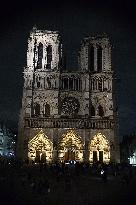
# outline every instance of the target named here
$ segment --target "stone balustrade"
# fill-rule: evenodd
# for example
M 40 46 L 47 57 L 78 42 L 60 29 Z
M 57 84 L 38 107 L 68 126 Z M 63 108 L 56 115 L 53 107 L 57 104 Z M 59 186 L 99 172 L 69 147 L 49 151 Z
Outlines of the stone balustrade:
M 77 128 L 82 129 L 86 128 L 97 129 L 113 129 L 114 127 L 114 120 L 110 119 L 87 119 L 83 118 L 79 119 L 78 118 L 74 119 L 70 119 L 52 118 L 25 118 L 25 127 L 32 128 Z

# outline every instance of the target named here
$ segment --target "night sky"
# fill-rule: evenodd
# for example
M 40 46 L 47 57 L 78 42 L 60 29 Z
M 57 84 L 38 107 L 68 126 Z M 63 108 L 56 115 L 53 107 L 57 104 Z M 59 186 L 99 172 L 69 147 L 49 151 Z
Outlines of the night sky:
M 0 90 L 0 121 L 4 121 L 9 127 L 17 128 L 19 112 L 21 105 L 21 101 L 23 86 L 23 69 L 26 63 L 27 40 L 31 29 L 35 24 L 39 29 L 52 30 L 57 30 L 61 33 L 64 47 L 67 57 L 67 68 L 71 70 L 77 68 L 77 52 L 80 47 L 80 43 L 83 38 L 91 35 L 107 33 L 110 37 L 113 46 L 112 59 L 112 65 L 117 77 L 116 84 L 117 82 L 117 96 L 119 119 L 119 130 L 120 136 L 135 132 L 136 132 L 136 25 L 135 21 L 136 13 L 134 9 L 135 8 L 131 1 L 109 1 L 111 0 L 103 1 L 77 1 L 77 4 L 75 1 L 67 3 L 58 1 L 42 1 L 40 0 L 36 2 L 29 1 L 27 4 L 25 1 L 14 1 L 10 2 L 6 1 L 1 5 L 0 12 Z

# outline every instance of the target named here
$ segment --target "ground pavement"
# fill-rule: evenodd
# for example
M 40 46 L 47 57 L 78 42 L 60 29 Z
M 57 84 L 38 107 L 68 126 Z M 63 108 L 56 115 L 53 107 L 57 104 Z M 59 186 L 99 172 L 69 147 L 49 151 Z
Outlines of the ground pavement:
M 24 171 L 13 169 L 11 170 L 5 170 L 4 174 L 0 175 L 0 195 L 1 203 L 8 204 L 13 205 L 11 204 L 28 205 L 51 205 L 49 204 L 58 205 L 68 205 L 66 204 L 75 205 L 110 205 L 114 204 L 118 205 L 119 204 L 128 205 L 133 200 L 135 200 L 135 196 L 136 180 L 135 173 L 128 183 L 122 180 L 120 176 L 114 176 L 110 175 L 105 183 L 100 176 L 95 176 L 89 173 L 89 172 L 77 175 L 78 174 L 71 174 L 71 176 L 65 177 L 61 175 L 56 178 L 56 173 L 49 170 L 44 170 L 40 171 L 34 170 Z M 37 183 L 40 179 L 44 179 L 48 180 L 49 184 L 49 189 L 45 189 L 45 186 L 43 185 L 37 188 L 33 188 L 34 181 Z

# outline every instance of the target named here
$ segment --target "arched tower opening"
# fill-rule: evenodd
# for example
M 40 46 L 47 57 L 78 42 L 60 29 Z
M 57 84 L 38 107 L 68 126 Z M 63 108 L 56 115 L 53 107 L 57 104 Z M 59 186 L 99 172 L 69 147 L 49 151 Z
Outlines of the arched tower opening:
M 40 104 L 39 103 L 35 103 L 33 107 L 33 105 L 31 105 L 31 109 L 32 109 L 31 113 L 33 117 L 39 117 L 40 115 Z
M 48 45 L 46 52 L 47 50 L 47 67 L 45 68 L 50 69 L 51 69 L 52 55 L 52 46 L 50 45 Z
M 98 107 L 98 115 L 101 117 L 105 116 L 104 115 L 104 111 L 102 106 L 100 104 Z
M 94 71 L 94 48 L 91 44 L 88 49 L 88 70 L 90 71 Z
M 44 106 L 44 117 L 49 117 L 50 115 L 50 106 L 47 102 Z
M 92 104 L 91 106 L 91 116 L 94 117 L 95 115 L 95 108 Z
M 38 57 L 37 66 L 40 70 L 42 68 L 42 64 L 43 54 L 43 44 L 40 42 L 38 46 Z
M 98 72 L 102 72 L 102 57 L 103 51 L 101 46 L 97 46 L 97 70 Z

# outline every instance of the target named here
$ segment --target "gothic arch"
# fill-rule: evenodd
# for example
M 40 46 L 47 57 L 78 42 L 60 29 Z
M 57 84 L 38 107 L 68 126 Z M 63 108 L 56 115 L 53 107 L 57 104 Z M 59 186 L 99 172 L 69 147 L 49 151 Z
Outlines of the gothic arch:
M 51 69 L 52 53 L 52 46 L 50 45 L 48 45 L 46 49 L 47 53 L 47 69 Z
M 28 158 L 30 161 L 41 162 L 41 161 L 44 162 L 48 162 L 52 160 L 52 156 L 53 144 L 50 139 L 46 136 L 42 130 L 36 135 L 36 136 L 29 141 L 28 146 Z
M 104 137 L 106 136 L 100 133 L 99 133 L 95 135 L 92 139 L 89 144 L 89 151 L 90 153 L 89 160 L 92 164 L 94 162 L 101 161 L 99 162 L 109 163 L 110 159 L 110 144 L 106 137 Z
M 91 116 L 95 116 L 95 108 L 91 103 Z
M 103 50 L 101 46 L 99 45 L 97 45 L 97 70 L 98 72 L 102 72 L 102 59 L 103 55 L 102 57 L 103 51 Z
M 44 103 L 44 116 L 46 117 L 50 116 L 50 106 L 47 102 L 45 105 Z
M 98 107 L 98 115 L 101 117 L 105 116 L 104 115 L 104 110 L 102 106 L 100 104 Z
M 88 67 L 89 71 L 94 71 L 94 49 L 93 45 L 89 45 L 88 50 L 88 58 L 89 62 L 88 63 Z
M 80 137 L 74 129 L 72 129 L 68 130 L 65 134 L 63 134 L 59 141 L 58 146 L 58 157 L 60 161 L 70 160 L 74 160 L 81 161 L 83 160 L 83 145 L 81 137 Z
M 38 103 L 37 102 L 34 106 L 34 114 L 35 116 L 39 116 L 40 114 L 40 104 Z
M 42 68 L 42 64 L 43 54 L 43 44 L 40 42 L 38 46 L 38 59 L 37 66 L 38 68 Z

